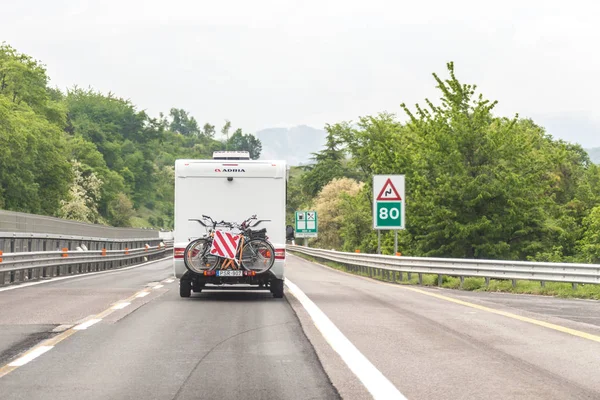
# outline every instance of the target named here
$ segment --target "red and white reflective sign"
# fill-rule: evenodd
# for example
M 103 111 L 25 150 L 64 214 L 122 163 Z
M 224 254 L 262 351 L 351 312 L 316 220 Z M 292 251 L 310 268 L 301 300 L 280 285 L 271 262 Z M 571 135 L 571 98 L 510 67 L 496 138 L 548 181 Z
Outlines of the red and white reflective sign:
M 229 259 L 235 259 L 236 254 L 239 246 L 240 240 L 241 239 L 240 235 L 235 235 L 229 232 L 218 230 L 216 230 L 214 236 L 210 251 L 210 254 Z

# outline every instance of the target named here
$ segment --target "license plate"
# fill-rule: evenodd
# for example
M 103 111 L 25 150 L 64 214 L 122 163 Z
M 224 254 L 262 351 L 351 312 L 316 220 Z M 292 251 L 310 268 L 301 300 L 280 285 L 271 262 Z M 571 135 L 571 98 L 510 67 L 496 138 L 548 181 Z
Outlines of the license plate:
M 243 271 L 239 270 L 218 270 L 217 272 L 216 270 L 216 275 L 222 277 L 239 277 L 243 276 Z

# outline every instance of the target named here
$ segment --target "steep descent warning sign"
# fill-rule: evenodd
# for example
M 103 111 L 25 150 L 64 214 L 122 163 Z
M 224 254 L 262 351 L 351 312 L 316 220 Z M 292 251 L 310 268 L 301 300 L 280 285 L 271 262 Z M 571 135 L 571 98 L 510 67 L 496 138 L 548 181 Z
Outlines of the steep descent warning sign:
M 388 178 L 375 201 L 401 201 L 402 199 L 396 188 L 392 182 L 391 178 Z

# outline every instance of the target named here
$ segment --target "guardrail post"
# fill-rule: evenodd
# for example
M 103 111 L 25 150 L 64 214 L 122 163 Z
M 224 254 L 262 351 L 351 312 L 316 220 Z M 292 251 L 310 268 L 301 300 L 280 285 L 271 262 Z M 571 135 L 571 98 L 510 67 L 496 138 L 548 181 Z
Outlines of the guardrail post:
M 464 284 L 464 276 L 461 276 L 459 277 L 460 281 L 460 289 L 462 289 Z
M 396 271 L 391 271 L 392 276 L 392 280 L 395 284 L 396 282 Z
M 572 290 L 577 290 L 578 284 L 576 283 L 572 283 Z
M 412 278 L 412 274 L 411 272 L 407 272 L 407 280 L 410 282 Z
M 443 275 L 439 274 L 438 275 L 437 284 L 438 286 L 442 286 L 443 282 Z
M 422 285 L 423 283 L 422 273 L 418 273 L 418 279 L 419 285 Z
M 485 284 L 486 288 L 489 287 L 490 283 L 490 279 L 489 277 L 485 277 Z
M 403 280 L 403 272 L 401 271 L 399 271 L 399 281 L 402 282 Z
M 545 288 L 545 281 L 540 281 L 541 287 Z
M 512 287 L 515 288 L 516 288 L 516 279 L 512 279 Z
M 373 268 L 369 267 L 368 266 L 369 276 L 371 279 L 373 276 Z

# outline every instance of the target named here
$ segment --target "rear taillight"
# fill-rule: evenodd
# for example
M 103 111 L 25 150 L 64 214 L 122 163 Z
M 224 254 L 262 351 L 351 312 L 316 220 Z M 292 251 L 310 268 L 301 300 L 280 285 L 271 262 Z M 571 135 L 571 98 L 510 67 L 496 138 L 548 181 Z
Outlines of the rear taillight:
M 174 248 L 174 258 L 177 259 L 182 259 L 184 258 L 185 248 Z
M 275 249 L 275 259 L 282 260 L 284 260 L 286 256 L 286 254 L 285 249 Z

